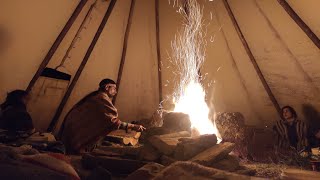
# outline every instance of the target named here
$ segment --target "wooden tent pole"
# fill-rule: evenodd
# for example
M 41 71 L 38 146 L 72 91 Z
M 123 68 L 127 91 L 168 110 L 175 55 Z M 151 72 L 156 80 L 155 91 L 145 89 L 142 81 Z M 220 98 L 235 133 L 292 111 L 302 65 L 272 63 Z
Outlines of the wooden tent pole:
M 31 91 L 37 80 L 40 76 L 43 70 L 45 69 L 49 62 L 52 57 L 58 48 L 64 38 L 68 32 L 80 13 L 87 2 L 87 0 L 81 0 L 77 6 L 73 13 L 60 33 L 56 39 L 52 46 L 46 55 L 39 67 L 37 71 L 34 75 L 28 86 L 26 90 L 29 92 Z
M 60 63 L 56 68 L 55 66 L 55 70 L 57 70 L 59 68 L 64 66 L 64 64 L 69 56 L 70 51 L 73 49 L 75 44 L 79 37 L 79 35 L 81 32 L 84 27 L 85 29 L 85 24 L 90 16 L 97 2 L 97 0 L 95 0 L 95 2 L 91 4 L 91 5 L 84 18 L 75 35 L 70 45 L 65 53 L 65 54 L 62 59 Z
M 268 95 L 274 106 L 279 114 L 280 116 L 281 114 L 281 110 L 279 104 L 277 100 L 273 94 L 258 65 L 255 58 L 252 53 L 246 40 L 237 22 L 231 9 L 227 0 L 223 0 L 224 5 L 231 19 L 233 24 L 242 43 L 253 65 L 264 87 Z
M 122 53 L 119 67 L 118 71 L 117 82 L 116 81 L 117 88 L 118 93 L 119 91 L 120 85 L 123 72 L 123 70 L 126 58 L 127 47 L 128 43 L 128 39 L 131 27 L 133 14 L 134 10 L 135 2 L 137 0 L 131 0 L 131 4 L 128 18 L 127 23 L 124 39 Z M 117 95 L 113 97 L 113 104 L 117 103 L 116 102 Z
M 107 10 L 92 41 L 75 75 L 63 98 L 51 122 L 47 130 L 48 132 L 52 132 L 55 128 L 58 120 L 66 103 L 67 103 L 68 99 L 78 80 L 90 56 L 107 22 L 113 9 L 116 2 L 116 0 L 111 0 L 111 1 Z
M 159 19 L 159 0 L 155 0 L 155 9 L 156 27 L 156 37 L 157 49 L 157 53 L 158 71 L 158 75 L 159 97 L 159 102 L 160 104 L 163 100 L 162 87 L 162 71 L 161 60 L 160 43 L 160 36 Z
M 305 33 L 320 50 L 320 40 L 308 26 L 308 25 L 304 23 L 304 22 L 296 13 L 286 1 L 287 0 L 277 0 L 278 2 L 284 9 L 288 14 L 296 23 Z

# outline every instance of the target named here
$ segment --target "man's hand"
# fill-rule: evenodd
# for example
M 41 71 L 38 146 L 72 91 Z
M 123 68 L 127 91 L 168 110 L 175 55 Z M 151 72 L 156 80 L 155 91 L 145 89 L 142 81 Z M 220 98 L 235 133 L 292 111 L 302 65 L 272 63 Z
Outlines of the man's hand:
M 133 130 L 140 132 L 141 132 L 147 129 L 141 125 L 137 125 L 135 123 L 132 129 Z

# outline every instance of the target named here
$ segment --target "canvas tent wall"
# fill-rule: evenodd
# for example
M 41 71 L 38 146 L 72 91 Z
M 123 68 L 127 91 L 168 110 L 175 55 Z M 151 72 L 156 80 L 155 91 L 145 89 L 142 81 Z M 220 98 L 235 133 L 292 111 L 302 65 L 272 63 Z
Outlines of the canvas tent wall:
M 297 109 L 301 119 L 306 119 L 305 112 L 311 109 L 320 110 L 320 50 L 301 29 L 276 0 L 227 0 L 228 4 L 251 51 L 273 95 L 281 106 L 288 104 Z M 203 82 L 207 95 L 208 106 L 216 112 L 233 111 L 241 112 L 245 116 L 247 124 L 258 126 L 269 126 L 279 119 L 276 109 L 264 87 L 241 41 L 225 5 L 223 0 L 198 0 L 204 7 L 204 22 L 207 26 L 207 47 L 205 64 L 201 70 L 202 74 L 207 74 Z M 49 49 L 79 3 L 78 0 L 65 1 L 61 0 L 51 0 L 47 1 L 33 0 L 28 2 L 15 0 L 0 1 L 0 25 L 2 36 L 0 55 L 1 75 L 0 100 L 3 101 L 7 92 L 14 89 L 25 89 L 35 73 Z M 125 121 L 149 118 L 159 106 L 158 67 L 156 33 L 155 0 L 136 0 L 128 40 L 126 59 L 124 66 L 120 89 L 116 104 L 119 110 L 120 118 Z M 97 43 L 64 108 L 59 120 L 58 128 L 64 116 L 72 106 L 86 94 L 96 89 L 99 81 L 107 77 L 117 79 L 123 46 L 124 36 L 128 19 L 131 0 L 117 0 L 109 19 Z M 174 66 L 169 59 L 171 52 L 170 44 L 182 23 L 181 17 L 177 12 L 177 7 L 173 7 L 174 0 L 159 0 L 159 16 L 161 67 L 161 72 L 163 96 L 165 100 L 163 104 L 165 109 L 173 108 L 171 96 L 174 88 Z M 70 53 L 69 57 L 65 64 L 63 71 L 74 76 L 111 1 L 98 0 L 86 28 L 80 34 L 80 38 Z M 300 1 L 296 0 L 287 0 L 287 2 L 316 35 L 320 37 L 319 11 L 316 9 L 320 4 L 317 0 Z M 89 0 L 86 4 L 46 67 L 54 68 L 59 64 L 89 8 L 95 1 Z M 41 124 L 38 128 L 45 130 L 51 119 L 46 117 Z M 45 107 L 52 102 L 48 101 L 34 106 Z M 44 109 L 38 114 L 50 113 Z

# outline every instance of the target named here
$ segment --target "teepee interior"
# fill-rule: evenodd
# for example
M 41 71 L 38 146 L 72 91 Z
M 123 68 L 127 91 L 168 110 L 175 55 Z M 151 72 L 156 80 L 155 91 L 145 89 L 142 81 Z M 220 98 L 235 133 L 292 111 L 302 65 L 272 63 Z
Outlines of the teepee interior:
M 320 1 L 316 0 L 138 0 L 33 0 L 26 1 L 11 0 L 1 0 L 0 5 L 0 102 L 5 101 L 7 93 L 16 89 L 27 90 L 30 94 L 27 110 L 31 115 L 36 131 L 47 132 L 57 135 L 66 115 L 77 102 L 91 92 L 97 90 L 99 82 L 106 77 L 117 82 L 118 93 L 113 102 L 119 113 L 119 119 L 126 122 L 151 121 L 159 111 L 172 112 L 177 106 L 177 94 L 181 81 L 192 75 L 192 69 L 188 69 L 190 64 L 183 64 L 184 58 L 203 58 L 196 66 L 196 78 L 205 93 L 203 97 L 197 97 L 198 93 L 190 92 L 195 99 L 203 99 L 208 108 L 209 113 L 205 114 L 217 126 L 223 140 L 228 127 L 220 127 L 230 119 L 241 119 L 244 127 L 250 129 L 248 151 L 256 155 L 268 156 L 262 152 L 269 148 L 263 145 L 273 141 L 272 131 L 274 124 L 282 118 L 282 107 L 288 105 L 295 109 L 299 119 L 311 127 L 320 127 L 320 10 Z M 167 149 L 163 151 L 167 158 L 155 179 L 170 179 L 167 173 L 175 173 L 172 169 L 181 171 L 185 178 L 201 177 L 200 171 L 207 166 L 220 170 L 211 170 L 210 178 L 215 179 L 214 172 L 220 172 L 226 165 L 200 163 L 201 167 L 188 161 L 170 164 L 174 158 L 165 153 Z M 195 2 L 201 15 L 196 23 L 200 23 L 201 33 L 196 39 L 183 37 L 183 32 L 197 12 L 190 10 L 186 3 L 190 1 Z M 230 164 L 236 164 L 233 159 L 223 158 L 228 166 L 222 173 L 225 177 L 247 179 L 251 173 L 239 176 L 238 170 L 230 170 Z M 288 177 L 298 177 L 310 179 L 320 177 L 317 172 L 292 170 L 288 169 L 285 173 Z M 192 127 L 202 123 L 200 112 L 202 108 L 192 101 L 181 102 L 195 112 L 195 120 L 191 120 Z M 99 161 L 120 164 L 133 168 L 132 162 L 128 160 L 116 162 L 109 161 L 109 157 Z M 280 165 L 260 165 L 255 166 L 257 172 L 270 166 L 280 169 Z M 223 152 L 229 153 L 230 144 L 220 145 Z M 147 176 L 132 174 L 127 177 L 148 179 Z M 253 172 L 253 176 L 268 178 L 276 178 L 269 176 Z M 192 172 L 183 168 L 187 166 L 193 166 Z M 309 169 L 317 165 L 307 162 Z M 208 160 L 199 160 L 200 154 L 194 157 L 201 162 Z M 156 158 L 163 163 L 163 156 Z M 78 172 L 78 178 L 85 176 Z M 172 146 L 167 141 L 164 145 Z M 140 164 L 146 162 L 139 159 Z M 154 130 L 147 128 L 146 132 Z M 151 139 L 156 142 L 156 138 Z

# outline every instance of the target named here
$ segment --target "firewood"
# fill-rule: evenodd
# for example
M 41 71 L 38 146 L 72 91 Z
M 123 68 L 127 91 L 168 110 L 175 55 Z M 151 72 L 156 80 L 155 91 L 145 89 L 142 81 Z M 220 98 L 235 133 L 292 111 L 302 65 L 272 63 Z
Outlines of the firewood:
M 179 141 L 178 138 L 162 138 L 159 136 L 153 136 L 148 139 L 150 143 L 151 144 L 161 153 L 168 155 L 171 155 L 174 151 Z
M 148 140 L 155 148 L 159 150 L 159 152 L 167 155 L 171 155 L 174 151 L 181 137 L 186 137 L 190 136 L 190 133 L 186 131 L 181 131 L 183 132 L 180 132 L 168 134 L 163 135 L 155 136 L 150 137 Z
M 159 137 L 164 138 L 175 138 L 179 137 L 180 138 L 185 137 L 189 137 L 192 135 L 187 131 L 179 131 L 181 132 L 177 132 L 168 134 L 159 135 Z
M 139 137 L 141 136 L 141 132 L 131 131 L 125 132 L 127 131 L 121 130 L 117 130 L 110 132 L 105 138 L 105 140 L 112 142 L 118 143 L 120 144 L 136 146 L 137 145 L 139 141 Z
M 220 144 L 213 146 L 210 148 L 202 152 L 191 159 L 191 161 L 193 161 L 203 165 L 209 166 L 213 163 L 218 161 L 226 157 L 233 149 L 235 145 L 234 143 L 225 142 L 225 143 Z
M 91 153 L 98 155 L 100 154 L 103 155 L 103 153 L 109 156 L 108 154 L 113 154 L 111 153 L 118 154 L 122 157 L 131 158 L 137 158 L 141 150 L 141 146 L 126 146 L 120 145 L 114 144 L 116 145 L 108 146 L 99 146 Z
M 179 141 L 180 141 L 177 145 L 176 150 L 175 148 L 174 158 L 178 160 L 187 160 L 193 157 L 203 151 L 217 144 L 217 138 L 215 134 L 210 134 L 212 135 L 203 135 L 193 138 L 180 138 Z

